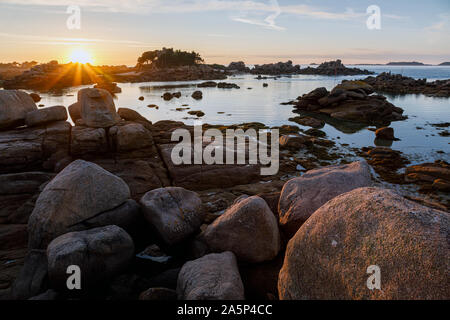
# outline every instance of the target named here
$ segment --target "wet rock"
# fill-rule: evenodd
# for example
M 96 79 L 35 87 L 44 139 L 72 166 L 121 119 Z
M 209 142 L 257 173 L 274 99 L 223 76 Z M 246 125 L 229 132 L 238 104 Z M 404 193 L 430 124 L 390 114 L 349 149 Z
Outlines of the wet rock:
M 305 134 L 316 137 L 326 137 L 326 133 L 324 131 L 314 128 L 312 129 L 307 130 L 306 129 Z
M 134 257 L 134 246 L 133 241 L 129 235 L 122 229 L 116 226 L 108 226 L 84 231 L 67 233 L 54 239 L 48 246 L 47 251 L 49 280 L 54 288 L 58 288 L 63 290 L 67 290 L 66 282 L 68 277 L 67 268 L 72 265 L 78 266 L 82 272 L 81 281 L 81 291 L 86 292 L 94 286 L 106 280 L 110 279 L 124 269 Z
M 31 93 L 29 94 L 31 98 L 32 98 L 35 103 L 37 103 L 41 101 L 41 98 L 39 94 L 35 93 Z
M 362 300 L 371 299 L 376 300 L 447 299 L 449 295 L 447 283 L 448 275 L 448 243 L 450 220 L 448 213 L 423 206 L 405 199 L 393 191 L 376 188 L 361 188 L 337 197 L 318 209 L 289 242 L 283 267 L 280 273 L 278 284 L 280 299 L 286 300 L 311 299 Z M 369 290 L 366 284 L 373 271 L 368 274 L 368 266 L 377 265 L 381 271 L 381 290 Z
M 404 157 L 400 151 L 394 150 L 388 147 L 376 147 L 374 148 L 363 148 L 367 153 L 362 155 L 368 158 L 368 162 L 383 179 L 388 182 L 401 184 L 404 183 L 404 179 L 403 174 L 398 174 L 397 171 L 405 166 L 410 163 L 409 160 Z
M 257 196 L 249 197 L 238 201 L 208 227 L 202 236 L 210 249 L 214 252 L 218 252 L 231 251 L 236 255 L 237 259 L 246 262 L 255 263 L 272 260 L 276 257 L 280 249 L 280 237 L 278 228 L 278 224 L 274 215 L 264 200 Z
M 303 135 L 297 134 L 292 134 L 288 135 L 284 135 L 280 137 L 280 148 L 284 149 L 295 150 L 299 150 L 306 147 L 305 146 L 310 142 L 309 138 Z
M 218 254 L 211 254 L 196 260 L 188 262 L 183 266 L 178 276 L 177 293 L 179 300 L 244 300 L 244 289 L 234 254 L 229 252 Z
M 377 138 L 379 139 L 390 140 L 396 140 L 395 136 L 394 135 L 394 130 L 393 128 L 385 127 L 383 128 L 377 129 L 375 133 Z
M 346 165 L 338 166 L 331 166 L 306 172 L 302 177 L 292 179 L 285 184 L 281 193 L 279 205 L 280 225 L 283 229 L 288 237 L 292 237 L 297 231 L 301 225 L 305 223 L 316 210 L 328 201 L 339 195 L 350 191 L 357 188 L 370 186 L 372 184 L 370 170 L 368 165 L 365 161 L 361 161 Z
M 239 89 L 241 88 L 237 85 L 233 83 L 220 82 L 222 83 L 218 83 L 218 88 L 227 89 Z
M 68 232 L 84 230 L 83 222 L 93 218 L 118 207 L 127 201 L 130 197 L 130 190 L 123 180 L 115 176 L 96 165 L 82 160 L 76 160 L 62 171 L 44 188 L 37 201 L 28 223 L 29 237 L 29 247 L 38 249 L 47 247 L 48 243 L 58 236 Z M 112 220 L 108 224 L 114 224 L 123 218 L 111 215 Z
M 188 114 L 198 116 L 196 117 L 201 117 L 205 116 L 205 113 L 201 111 L 189 111 Z
M 107 90 L 87 88 L 78 91 L 78 101 L 81 106 L 81 117 L 86 125 L 89 127 L 98 128 L 103 128 L 110 127 L 116 124 L 120 119 L 119 115 L 117 114 L 113 99 L 111 95 Z
M 310 117 L 303 117 L 299 116 L 299 117 L 290 118 L 289 121 L 291 121 L 297 123 L 301 125 L 310 127 L 315 128 L 322 128 L 325 126 L 325 122 L 322 120 L 317 119 Z
M 182 241 L 197 231 L 202 223 L 203 219 L 202 205 L 201 200 L 196 193 L 182 188 L 172 187 L 153 190 L 147 193 L 143 196 L 140 202 L 143 209 L 144 216 L 157 230 L 160 235 L 167 244 L 172 245 Z
M 173 99 L 173 94 L 168 92 L 167 92 L 163 94 L 163 99 L 167 101 L 169 101 Z
M 61 121 L 66 121 L 68 118 L 66 107 L 62 106 L 48 107 L 50 108 L 41 109 L 33 111 L 27 113 L 25 120 L 25 124 L 30 127 L 44 125 L 52 122 Z
M 201 100 L 203 97 L 203 93 L 200 91 L 196 91 L 192 94 L 192 98 L 196 99 L 197 100 Z
M 27 113 L 33 111 L 37 110 L 36 104 L 30 96 L 26 93 L 22 91 L 16 90 L 0 90 L 0 130 L 6 130 L 14 128 L 20 126 L 24 124 Z
M 214 88 L 218 86 L 217 82 L 211 81 L 207 81 L 209 82 L 204 82 L 197 85 L 198 88 Z
M 450 165 L 444 161 L 437 161 L 434 163 L 426 163 L 418 165 L 411 166 L 406 169 L 405 176 L 406 181 L 416 183 L 425 187 L 430 190 L 433 190 L 445 192 L 450 192 Z

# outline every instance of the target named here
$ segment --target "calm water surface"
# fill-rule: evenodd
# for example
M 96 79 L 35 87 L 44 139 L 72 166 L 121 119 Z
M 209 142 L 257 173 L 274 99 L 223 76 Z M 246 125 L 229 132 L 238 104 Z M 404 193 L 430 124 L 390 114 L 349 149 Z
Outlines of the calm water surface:
M 186 113 L 192 110 L 202 110 L 206 115 L 201 119 L 204 123 L 229 125 L 247 122 L 261 122 L 271 127 L 286 124 L 295 124 L 288 121 L 289 118 L 295 116 L 292 105 L 280 105 L 280 103 L 289 101 L 318 87 L 325 87 L 330 90 L 344 79 L 361 79 L 367 76 L 356 76 L 330 77 L 302 75 L 257 81 L 253 75 L 236 75 L 225 81 L 238 84 L 242 89 L 201 88 L 203 99 L 198 101 L 191 98 L 191 94 L 197 89 L 195 85 L 203 81 L 177 82 L 125 83 L 119 85 L 123 91 L 115 97 L 116 107 L 132 108 L 153 122 L 161 120 L 177 120 L 193 125 L 194 118 Z M 388 96 L 388 100 L 397 106 L 403 108 L 409 119 L 405 121 L 395 122 L 391 125 L 395 130 L 395 135 L 401 140 L 393 143 L 392 148 L 406 153 L 413 163 L 442 159 L 450 162 L 450 138 L 439 136 L 440 130 L 431 126 L 432 123 L 450 122 L 450 98 L 434 98 L 418 95 Z M 350 147 L 375 146 L 374 134 L 364 126 L 351 126 L 333 122 L 327 124 L 322 130 L 327 133 L 328 138 Z M 417 78 L 426 78 L 430 81 L 441 79 L 450 79 L 450 67 L 418 67 L 358 66 L 378 73 L 387 71 Z M 43 94 L 41 103 L 47 106 L 61 105 L 68 106 L 76 101 L 76 93 L 81 87 L 69 88 L 60 96 Z M 173 92 L 181 91 L 182 95 L 180 99 L 175 98 L 170 101 L 165 101 L 160 97 L 166 91 Z M 168 89 L 160 87 L 170 85 L 183 87 Z M 149 108 L 150 103 L 158 105 L 159 109 Z M 174 110 L 182 107 L 191 109 L 182 111 Z M 268 83 L 269 87 L 263 89 L 263 83 Z M 138 101 L 139 96 L 144 96 L 144 101 Z

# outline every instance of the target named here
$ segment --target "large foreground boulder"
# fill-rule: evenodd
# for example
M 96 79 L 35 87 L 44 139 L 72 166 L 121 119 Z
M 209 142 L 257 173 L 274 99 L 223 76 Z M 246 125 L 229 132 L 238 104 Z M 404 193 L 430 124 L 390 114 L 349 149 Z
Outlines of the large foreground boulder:
M 37 201 L 28 223 L 29 237 L 29 247 L 45 249 L 50 241 L 59 236 L 68 232 L 86 230 L 85 222 L 97 217 L 123 205 L 130 197 L 130 189 L 123 180 L 92 163 L 81 160 L 73 162 L 62 171 L 44 188 Z M 122 217 L 111 214 L 111 221 L 107 224 L 116 224 L 117 219 L 122 221 Z
M 146 219 L 155 227 L 162 238 L 169 245 L 175 244 L 185 239 L 199 229 L 203 221 L 202 202 L 198 195 L 194 192 L 181 188 L 173 187 L 167 188 L 160 188 L 149 192 L 144 195 L 140 202 L 143 208 L 143 212 Z
M 113 99 L 111 95 L 108 91 L 101 89 L 86 88 L 78 91 L 78 102 L 80 103 L 81 113 L 81 117 L 85 125 L 96 128 L 104 128 L 113 126 L 120 121 L 120 118 L 116 111 Z
M 68 276 L 67 269 L 71 266 L 79 266 L 81 273 L 81 289 L 85 291 L 93 286 L 109 279 L 124 269 L 132 259 L 134 255 L 134 246 L 132 238 L 121 228 L 113 225 L 79 232 L 74 232 L 65 234 L 53 240 L 49 245 L 47 249 L 48 267 L 49 278 L 50 282 L 54 288 L 67 289 L 66 283 Z
M 292 179 L 285 184 L 282 191 L 279 204 L 279 208 L 280 224 L 286 233 L 287 236 L 292 237 L 303 223 L 320 207 L 332 198 L 357 188 L 371 186 L 371 178 L 370 169 L 366 161 L 362 161 L 340 166 L 331 166 L 319 169 L 309 171 L 301 177 Z
M 405 199 L 400 195 L 390 190 L 375 188 L 361 188 L 339 196 L 323 206 L 302 226 L 293 239 L 289 242 L 283 267 L 280 273 L 278 286 L 281 299 L 445 299 L 450 299 L 450 289 L 448 285 L 450 265 L 450 256 L 448 244 L 450 233 L 450 214 L 429 208 Z M 376 267 L 380 268 L 381 291 L 367 284 L 376 285 Z
M 210 254 L 196 260 L 188 262 L 183 266 L 178 277 L 177 288 L 178 300 L 244 300 L 244 289 L 234 254 L 229 252 L 218 254 Z
M 239 260 L 255 263 L 272 260 L 276 257 L 280 249 L 280 237 L 277 220 L 265 201 L 261 198 L 257 196 L 242 199 L 231 207 L 220 217 L 213 222 L 206 230 L 203 236 L 209 248 L 214 252 L 232 251 Z
M 28 112 L 37 110 L 37 106 L 31 97 L 26 93 L 22 91 L 16 90 L 0 90 L 0 130 L 10 129 L 24 124 L 25 118 Z

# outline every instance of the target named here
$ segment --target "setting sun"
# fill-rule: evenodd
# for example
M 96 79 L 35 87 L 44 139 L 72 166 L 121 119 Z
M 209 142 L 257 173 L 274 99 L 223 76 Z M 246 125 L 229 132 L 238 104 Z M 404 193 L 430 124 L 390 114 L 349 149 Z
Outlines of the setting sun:
M 70 55 L 69 60 L 74 63 L 84 63 L 82 64 L 88 63 L 92 64 L 93 63 L 93 59 L 92 58 L 88 52 L 82 49 L 76 49 L 75 51 L 74 49 Z

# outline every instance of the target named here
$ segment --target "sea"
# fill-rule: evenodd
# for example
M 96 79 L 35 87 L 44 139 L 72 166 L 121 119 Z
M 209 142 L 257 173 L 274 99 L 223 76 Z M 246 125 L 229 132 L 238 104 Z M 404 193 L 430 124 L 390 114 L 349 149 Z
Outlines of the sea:
M 152 122 L 163 120 L 174 120 L 192 124 L 198 119 L 188 114 L 188 111 L 203 111 L 206 115 L 200 119 L 203 123 L 228 125 L 259 121 L 269 127 L 281 126 L 285 124 L 298 125 L 288 120 L 298 114 L 293 113 L 293 106 L 280 104 L 292 100 L 319 87 L 326 87 L 329 91 L 344 80 L 363 79 L 368 76 L 326 76 L 306 75 L 280 76 L 275 79 L 271 77 L 265 80 L 257 80 L 255 75 L 234 75 L 223 81 L 237 84 L 241 89 L 197 88 L 197 84 L 204 81 L 129 83 L 119 83 L 122 92 L 114 97 L 117 108 L 124 107 L 134 109 Z M 404 109 L 408 119 L 390 124 L 399 140 L 387 145 L 404 153 L 412 163 L 432 162 L 436 160 L 444 160 L 450 163 L 450 138 L 438 134 L 450 129 L 432 126 L 439 123 L 450 122 L 450 98 L 442 98 L 428 97 L 420 94 L 394 95 L 386 95 L 391 103 Z M 376 146 L 375 136 L 369 126 L 328 121 L 323 130 L 329 139 L 335 141 L 340 148 L 347 149 Z M 377 74 L 387 72 L 430 81 L 450 79 L 450 67 L 430 66 L 397 66 L 365 65 L 352 66 L 347 67 L 356 67 L 373 71 Z M 77 101 L 77 93 L 82 87 L 71 87 L 58 94 L 41 94 L 42 99 L 39 103 L 46 107 L 58 105 L 68 106 Z M 181 97 L 166 101 L 161 98 L 165 92 L 181 92 Z M 203 91 L 203 100 L 195 100 L 191 96 L 195 90 Z M 160 108 L 150 108 L 149 105 L 156 105 Z M 265 82 L 269 87 L 262 87 Z M 139 97 L 145 97 L 142 102 Z M 303 129 L 309 128 L 297 125 Z

